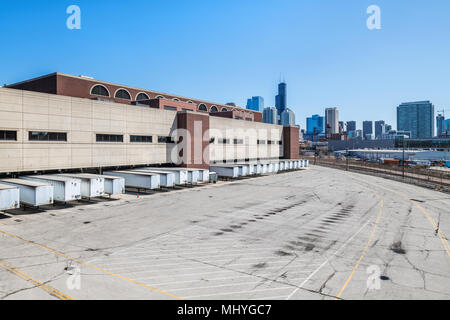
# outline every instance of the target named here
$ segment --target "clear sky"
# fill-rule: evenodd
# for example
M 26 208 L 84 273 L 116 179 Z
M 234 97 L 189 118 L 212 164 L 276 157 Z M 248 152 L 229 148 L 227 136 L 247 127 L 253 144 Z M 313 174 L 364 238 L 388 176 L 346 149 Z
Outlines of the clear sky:
M 304 128 L 306 117 L 317 113 L 323 115 L 326 107 L 339 107 L 341 120 L 357 120 L 359 128 L 363 120 L 384 120 L 396 126 L 396 106 L 404 101 L 431 100 L 438 110 L 450 108 L 450 1 L 446 0 L 168 0 L 21 0 L 0 0 L 1 47 L 0 54 L 0 83 L 11 83 L 56 71 L 76 75 L 89 75 L 97 79 L 203 99 L 221 103 L 232 102 L 245 106 L 246 99 L 254 95 L 264 96 L 266 106 L 274 106 L 277 86 L 281 74 L 288 84 L 288 104 L 296 113 L 298 123 Z M 382 29 L 370 31 L 366 26 L 367 7 L 374 4 L 381 8 Z M 66 8 L 73 3 L 81 8 L 81 30 L 68 30 Z

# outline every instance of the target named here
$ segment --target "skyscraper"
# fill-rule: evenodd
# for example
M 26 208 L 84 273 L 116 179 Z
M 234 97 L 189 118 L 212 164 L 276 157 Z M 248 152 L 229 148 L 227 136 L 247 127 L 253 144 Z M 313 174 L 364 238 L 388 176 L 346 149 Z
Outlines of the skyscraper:
M 247 100 L 247 104 L 246 108 L 250 110 L 258 111 L 258 112 L 264 109 L 264 98 L 260 96 L 255 96 L 250 99 Z
M 365 138 L 369 136 L 373 135 L 373 121 L 364 121 L 363 124 L 363 137 Z
M 356 130 L 356 121 L 348 121 L 347 124 L 347 132 L 355 132 Z
M 322 117 L 318 115 L 313 115 L 312 117 L 308 118 L 307 119 L 307 134 L 316 135 L 324 133 L 324 117 Z
M 385 121 L 381 120 L 375 122 L 375 138 L 377 139 L 381 139 L 382 135 L 386 132 L 384 132 L 385 128 Z
M 281 115 L 281 125 L 286 126 L 295 126 L 295 115 L 293 111 L 287 108 L 287 109 L 284 110 Z
M 276 97 L 276 108 L 278 112 L 278 119 L 280 123 L 281 121 L 281 115 L 283 112 L 287 107 L 287 84 L 283 82 L 278 85 L 278 94 Z
M 446 130 L 445 125 L 445 117 L 443 115 L 439 114 L 436 118 L 437 128 L 437 135 L 438 137 L 442 135 L 443 135 Z
M 272 124 L 276 124 L 278 123 L 277 118 L 277 109 L 274 107 L 268 107 L 263 110 L 263 122 L 265 123 Z
M 418 102 L 413 102 L 403 103 L 397 107 L 397 130 L 411 132 L 411 139 L 421 139 L 432 138 L 434 134 L 434 105 L 429 101 L 420 101 Z
M 325 112 L 326 134 L 335 134 L 339 133 L 339 112 L 337 108 L 326 108 Z

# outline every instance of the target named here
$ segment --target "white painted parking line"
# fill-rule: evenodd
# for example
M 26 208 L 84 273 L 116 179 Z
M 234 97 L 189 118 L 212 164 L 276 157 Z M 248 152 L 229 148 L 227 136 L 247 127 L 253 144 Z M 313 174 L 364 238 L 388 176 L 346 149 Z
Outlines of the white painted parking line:
M 184 297 L 184 299 L 188 300 L 193 299 L 209 297 L 220 296 L 238 295 L 243 294 L 251 294 L 260 292 L 273 291 L 288 290 L 292 290 L 292 287 L 288 286 L 285 287 L 271 288 L 254 290 L 248 291 L 235 292 L 225 293 L 220 293 L 201 295 Z M 236 297 L 237 299 L 240 297 Z

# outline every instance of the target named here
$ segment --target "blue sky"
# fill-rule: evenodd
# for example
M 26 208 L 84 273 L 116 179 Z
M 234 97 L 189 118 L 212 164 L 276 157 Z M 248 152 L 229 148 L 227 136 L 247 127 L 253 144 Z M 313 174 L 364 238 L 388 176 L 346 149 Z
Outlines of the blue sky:
M 385 120 L 395 126 L 397 105 L 404 101 L 431 100 L 438 109 L 450 109 L 450 40 L 450 0 L 370 0 L 183 0 L 126 0 L 80 0 L 35 0 L 21 1 L 1 0 L 0 23 L 2 39 L 0 83 L 10 83 L 57 71 L 77 75 L 83 74 L 104 80 L 223 103 L 234 102 L 243 106 L 249 96 L 258 95 L 264 96 L 266 106 L 274 106 L 278 79 L 281 73 L 288 84 L 288 104 L 296 113 L 298 123 L 304 128 L 306 117 L 316 113 L 323 114 L 326 107 L 339 107 L 342 121 L 357 120 L 359 128 L 363 120 Z M 374 3 L 381 8 L 382 30 L 369 31 L 366 26 L 366 8 Z M 68 30 L 66 26 L 66 8 L 73 4 L 80 6 L 82 14 L 82 30 Z

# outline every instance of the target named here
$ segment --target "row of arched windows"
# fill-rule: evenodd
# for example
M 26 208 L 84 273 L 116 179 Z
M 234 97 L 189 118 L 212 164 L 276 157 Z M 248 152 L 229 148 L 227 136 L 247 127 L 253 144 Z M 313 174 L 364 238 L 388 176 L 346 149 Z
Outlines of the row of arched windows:
M 95 85 L 91 90 L 91 95 L 95 95 L 105 97 L 111 97 L 109 90 L 105 86 L 101 85 Z M 123 89 L 119 89 L 115 92 L 114 97 L 118 99 L 128 100 L 132 99 L 131 95 L 127 90 Z M 215 113 L 219 112 L 219 108 L 215 105 L 211 106 L 210 110 L 208 112 L 208 107 L 202 103 L 198 105 L 198 111 Z M 142 92 L 137 94 L 136 101 L 150 100 L 150 97 L 145 93 Z M 159 95 L 154 98 L 159 99 L 165 99 L 165 96 Z M 229 111 L 227 108 L 223 107 L 220 112 L 225 112 Z M 176 98 L 171 99 L 174 101 L 180 102 L 180 100 Z M 190 104 L 195 104 L 191 100 L 186 102 Z

